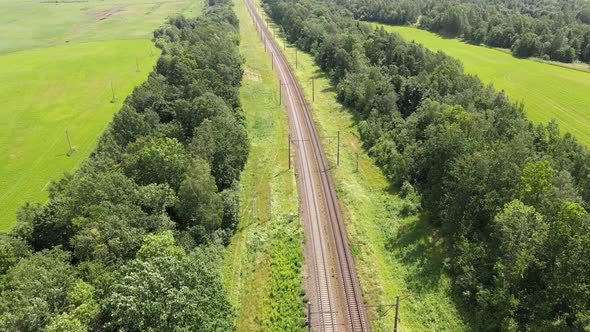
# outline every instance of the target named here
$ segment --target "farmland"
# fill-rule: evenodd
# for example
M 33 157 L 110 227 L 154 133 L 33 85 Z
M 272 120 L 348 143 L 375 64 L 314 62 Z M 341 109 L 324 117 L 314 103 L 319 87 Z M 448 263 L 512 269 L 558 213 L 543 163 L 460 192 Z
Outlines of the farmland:
M 138 1 L 42 2 L 15 2 L 0 0 L 0 28 L 4 33 L 0 35 L 0 98 L 3 102 L 0 117 L 0 230 L 7 230 L 14 222 L 17 210 L 25 201 L 43 202 L 47 196 L 46 188 L 51 178 L 58 178 L 66 171 L 72 171 L 86 158 L 95 146 L 97 138 L 133 87 L 143 82 L 160 54 L 150 41 L 152 32 L 168 16 L 182 12 L 193 15 L 199 12 L 201 2 L 175 1 L 142 2 Z M 66 136 L 67 129 L 76 152 L 68 157 L 69 148 Z
M 500 50 L 467 44 L 455 39 L 445 39 L 433 33 L 411 27 L 385 26 L 387 31 L 396 31 L 407 40 L 414 40 L 432 50 L 441 50 L 449 55 L 462 61 L 466 72 L 478 76 L 483 82 L 493 84 L 496 89 L 504 90 L 513 101 L 524 101 L 527 116 L 536 123 L 548 123 L 552 118 L 556 120 L 564 132 L 570 132 L 586 145 L 590 145 L 590 107 L 590 73 L 526 59 L 518 59 L 507 53 Z

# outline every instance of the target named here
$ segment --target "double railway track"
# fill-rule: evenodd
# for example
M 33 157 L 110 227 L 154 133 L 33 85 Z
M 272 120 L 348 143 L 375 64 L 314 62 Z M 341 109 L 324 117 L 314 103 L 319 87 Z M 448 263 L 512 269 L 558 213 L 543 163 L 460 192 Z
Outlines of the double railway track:
M 283 99 L 289 116 L 293 142 L 296 147 L 296 164 L 298 172 L 299 192 L 303 202 L 304 213 L 303 217 L 309 255 L 307 257 L 308 274 L 312 277 L 312 290 L 308 290 L 312 304 L 312 323 L 314 330 L 330 332 L 335 331 L 370 331 L 354 264 L 348 243 L 348 239 L 328 163 L 309 109 L 299 85 L 278 45 L 250 0 L 244 0 L 251 16 L 265 44 L 265 48 L 271 53 L 274 67 L 281 82 Z

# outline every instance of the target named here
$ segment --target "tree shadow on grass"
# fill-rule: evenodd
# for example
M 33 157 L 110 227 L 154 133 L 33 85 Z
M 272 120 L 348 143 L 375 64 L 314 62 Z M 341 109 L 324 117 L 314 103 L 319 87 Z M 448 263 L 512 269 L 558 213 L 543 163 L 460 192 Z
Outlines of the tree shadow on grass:
M 313 76 L 311 77 L 315 80 L 320 79 L 325 79 L 329 81 L 330 83 L 329 87 L 328 87 L 321 90 L 319 91 L 323 93 L 330 92 L 336 92 L 336 88 L 335 83 L 328 75 L 323 72 L 318 68 L 313 72 Z
M 406 277 L 406 282 L 412 292 L 418 294 L 424 291 L 430 291 L 439 287 L 441 274 L 444 273 L 442 241 L 436 230 L 429 223 L 426 217 L 423 214 L 420 218 L 414 221 L 407 221 L 400 226 L 397 232 L 394 232 L 386 241 L 386 248 L 390 253 L 394 254 L 396 259 L 400 259 L 408 269 L 408 274 Z
M 404 219 L 396 230 L 391 232 L 386 239 L 385 248 L 394 260 L 400 261 L 405 268 L 406 273 L 404 279 L 409 292 L 420 300 L 421 295 L 426 296 L 438 294 L 440 287 L 444 287 L 442 277 L 446 272 L 445 261 L 446 255 L 444 241 L 439 229 L 431 224 L 426 213 L 422 212 L 419 218 Z M 470 310 L 461 299 L 456 289 L 450 288 L 450 299 L 455 305 L 462 320 L 472 331 L 476 328 Z

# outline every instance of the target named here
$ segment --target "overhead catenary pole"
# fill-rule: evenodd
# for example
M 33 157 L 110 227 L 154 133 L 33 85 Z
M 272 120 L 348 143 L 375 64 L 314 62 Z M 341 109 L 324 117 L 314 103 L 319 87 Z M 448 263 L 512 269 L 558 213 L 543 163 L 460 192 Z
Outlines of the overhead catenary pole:
M 359 154 L 357 151 L 356 156 L 356 172 L 360 171 L 359 170 Z
M 282 80 L 279 80 L 279 105 L 283 104 L 282 103 Z
M 396 332 L 398 332 L 398 323 L 399 317 L 398 319 L 399 309 L 399 303 L 400 297 L 398 294 L 396 297 L 395 312 L 394 329 L 393 331 Z
M 138 58 L 136 56 L 136 72 L 139 72 L 140 71 L 138 62 Z
M 312 102 L 316 101 L 315 100 L 315 87 L 314 78 L 310 79 L 312 80 Z
M 272 220 L 272 188 L 269 188 L 269 220 Z
M 309 300 L 307 303 L 307 328 L 308 332 L 311 332 L 311 304 Z
M 253 196 L 253 216 L 254 220 L 258 220 L 257 209 L 257 193 L 258 192 L 254 191 Z
M 296 65 L 296 69 L 298 69 L 298 52 L 296 47 L 295 50 L 295 55 Z
M 339 166 L 340 158 L 340 130 L 338 130 L 337 135 L 337 166 Z
M 290 133 L 288 136 L 288 165 L 289 165 L 288 169 L 291 169 L 291 144 Z

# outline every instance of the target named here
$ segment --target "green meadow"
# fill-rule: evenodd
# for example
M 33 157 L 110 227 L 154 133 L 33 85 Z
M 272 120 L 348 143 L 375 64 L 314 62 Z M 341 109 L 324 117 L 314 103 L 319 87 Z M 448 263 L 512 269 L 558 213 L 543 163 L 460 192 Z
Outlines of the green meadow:
M 0 99 L 3 103 L 0 112 L 0 230 L 8 230 L 14 222 L 18 208 L 27 201 L 44 202 L 47 197 L 47 186 L 51 179 L 59 178 L 65 171 L 73 171 L 92 151 L 100 134 L 131 90 L 145 80 L 160 54 L 150 41 L 153 30 L 163 23 L 166 17 L 182 12 L 193 15 L 200 11 L 201 1 L 164 1 L 142 2 L 135 0 L 72 2 L 15 1 L 0 0 Z M 66 135 L 66 129 L 76 152 L 68 157 L 69 146 Z M 113 103 L 113 91 L 116 97 Z
M 527 59 L 519 59 L 504 51 L 500 50 L 467 44 L 456 39 L 445 39 L 433 33 L 412 27 L 384 26 L 386 30 L 398 32 L 405 40 L 412 40 L 422 44 L 433 51 L 442 50 L 447 54 L 462 61 L 466 72 L 476 75 L 484 82 L 493 84 L 496 89 L 504 90 L 513 101 L 523 101 L 527 115 L 534 123 L 548 123 L 552 118 L 556 120 L 564 132 L 569 132 L 573 134 L 583 143 L 590 146 L 590 73 Z

